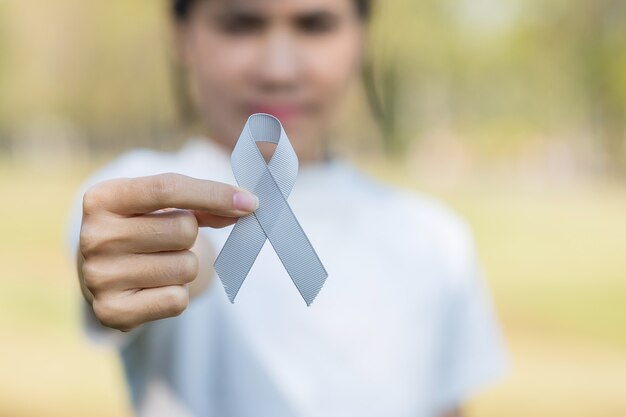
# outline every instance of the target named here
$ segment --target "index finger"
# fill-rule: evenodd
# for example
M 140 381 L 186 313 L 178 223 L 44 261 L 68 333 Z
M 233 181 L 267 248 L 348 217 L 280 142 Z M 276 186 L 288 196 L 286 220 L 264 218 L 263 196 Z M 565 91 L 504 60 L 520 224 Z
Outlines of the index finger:
M 199 179 L 176 173 L 165 173 L 149 176 L 130 178 L 121 178 L 105 181 L 89 196 L 87 192 L 84 197 L 84 205 L 86 210 L 90 205 L 90 200 L 97 200 L 96 206 L 114 213 L 125 215 L 143 214 L 166 208 L 174 208 L 206 211 L 216 215 L 230 217 L 238 217 L 246 215 L 255 210 L 258 205 L 258 198 L 247 190 L 228 184 L 209 180 Z

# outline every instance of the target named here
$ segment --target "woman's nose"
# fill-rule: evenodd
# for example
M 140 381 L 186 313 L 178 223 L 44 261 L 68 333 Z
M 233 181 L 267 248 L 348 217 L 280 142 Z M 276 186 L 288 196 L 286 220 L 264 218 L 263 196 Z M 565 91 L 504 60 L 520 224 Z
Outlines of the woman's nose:
M 291 89 L 297 86 L 300 73 L 300 67 L 297 40 L 286 31 L 281 31 L 277 30 L 268 34 L 264 44 L 259 66 L 257 69 L 257 74 L 260 84 L 266 89 Z

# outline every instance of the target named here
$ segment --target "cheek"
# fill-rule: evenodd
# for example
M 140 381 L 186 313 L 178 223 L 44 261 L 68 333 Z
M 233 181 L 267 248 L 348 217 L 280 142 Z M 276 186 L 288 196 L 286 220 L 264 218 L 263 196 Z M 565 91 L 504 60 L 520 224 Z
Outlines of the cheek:
M 323 91 L 329 96 L 341 95 L 352 79 L 356 76 L 359 65 L 360 57 L 360 44 L 357 36 L 351 33 L 347 33 L 318 43 L 307 49 L 307 67 L 308 77 L 315 85 L 319 91 Z
M 224 103 L 239 96 L 238 91 L 244 87 L 247 74 L 254 59 L 255 46 L 238 43 L 234 45 L 220 37 L 207 34 L 199 34 L 196 39 L 193 47 L 194 65 L 198 84 L 203 100 L 218 103 Z
M 190 51 L 192 57 L 191 68 L 194 80 L 193 89 L 198 101 L 199 108 L 209 129 L 209 133 L 215 139 L 225 142 L 238 137 L 241 127 L 245 121 L 245 115 L 240 110 L 240 104 L 246 96 L 246 78 L 254 56 L 255 47 L 248 45 L 233 46 L 229 41 L 215 35 L 203 33 L 195 38 Z

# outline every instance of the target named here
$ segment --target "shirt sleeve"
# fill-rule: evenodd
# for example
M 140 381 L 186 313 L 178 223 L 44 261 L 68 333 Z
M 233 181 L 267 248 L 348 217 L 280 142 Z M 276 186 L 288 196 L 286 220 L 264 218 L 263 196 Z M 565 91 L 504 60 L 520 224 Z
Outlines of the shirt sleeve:
M 489 384 L 502 377 L 508 369 L 509 362 L 494 306 L 485 277 L 477 256 L 474 240 L 469 227 L 463 224 L 453 251 L 449 258 L 453 260 L 448 291 L 446 295 L 441 341 L 440 360 L 436 375 L 439 380 L 435 396 L 437 410 L 441 411 L 462 405 L 474 394 Z
M 160 166 L 151 162 L 156 154 L 148 149 L 134 149 L 123 154 L 96 171 L 81 183 L 74 195 L 64 228 L 65 232 L 65 246 L 68 258 L 73 266 L 77 265 L 77 254 L 80 238 L 80 232 L 82 221 L 82 202 L 84 193 L 92 186 L 107 179 L 139 175 L 149 167 Z M 95 315 L 91 306 L 81 294 L 77 301 L 79 312 L 81 327 L 88 339 L 97 344 L 122 348 L 132 341 L 141 332 L 143 326 L 139 326 L 128 332 L 124 332 L 104 326 L 100 323 Z

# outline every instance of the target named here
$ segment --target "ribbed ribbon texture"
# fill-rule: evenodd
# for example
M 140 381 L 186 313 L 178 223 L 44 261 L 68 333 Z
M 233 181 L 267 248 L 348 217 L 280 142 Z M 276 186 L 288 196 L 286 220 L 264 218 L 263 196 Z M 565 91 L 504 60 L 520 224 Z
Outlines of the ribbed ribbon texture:
M 269 240 L 286 270 L 308 306 L 312 303 L 324 284 L 328 275 L 313 247 L 299 223 L 287 201 L 295 182 L 298 169 L 298 159 L 280 121 L 272 115 L 257 113 L 249 117 L 231 155 L 231 163 L 234 175 L 238 185 L 254 193 L 259 199 L 259 207 L 255 212 L 238 219 L 214 263 L 214 267 L 224 287 L 229 299 L 232 303 L 262 248 L 265 240 Z M 270 142 L 276 144 L 275 151 L 267 164 L 255 142 Z

